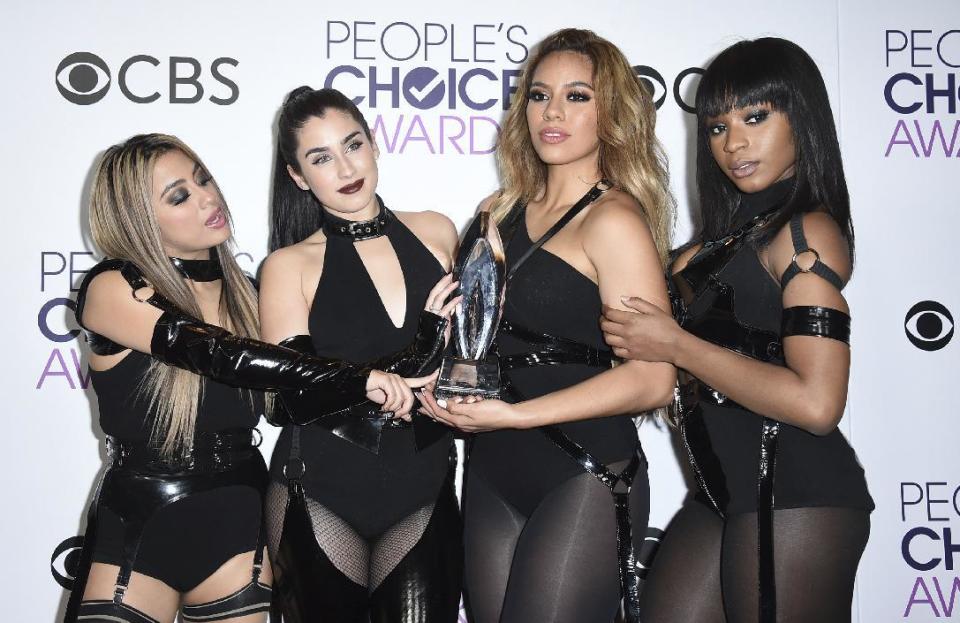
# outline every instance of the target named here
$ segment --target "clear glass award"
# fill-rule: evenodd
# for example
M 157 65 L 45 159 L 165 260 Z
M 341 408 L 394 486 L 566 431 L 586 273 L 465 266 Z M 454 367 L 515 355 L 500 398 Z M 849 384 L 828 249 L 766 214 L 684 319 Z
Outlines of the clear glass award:
M 465 240 L 457 257 L 456 271 L 462 299 L 452 318 L 452 352 L 444 356 L 434 394 L 439 399 L 472 396 L 497 399 L 500 395 L 500 370 L 498 358 L 491 350 L 503 310 L 505 283 L 505 254 L 496 224 L 487 212 L 481 212 L 468 230 L 468 234 L 480 230 L 476 238 Z

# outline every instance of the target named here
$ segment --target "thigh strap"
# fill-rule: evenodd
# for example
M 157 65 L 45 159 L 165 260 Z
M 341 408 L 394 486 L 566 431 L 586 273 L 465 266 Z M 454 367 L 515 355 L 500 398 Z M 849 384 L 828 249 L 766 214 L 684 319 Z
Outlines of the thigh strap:
M 79 622 L 98 623 L 160 623 L 157 620 L 126 604 L 118 603 L 112 600 L 92 600 L 80 602 L 76 620 Z
M 191 605 L 184 605 L 181 612 L 183 621 L 192 623 L 197 622 L 217 621 L 264 612 L 270 612 L 272 591 L 270 586 L 265 585 L 255 579 L 234 593 L 217 600 L 201 604 Z
M 611 470 L 588 451 L 565 434 L 558 426 L 551 425 L 538 428 L 542 433 L 582 467 L 609 489 L 614 500 L 617 530 L 617 554 L 625 623 L 639 623 L 639 578 L 633 544 L 632 524 L 630 516 L 629 499 L 634 478 L 638 472 L 643 454 L 640 444 L 626 468 L 618 474 Z
M 758 495 L 757 508 L 758 550 L 758 584 L 760 623 L 776 623 L 776 588 L 775 583 L 773 517 L 775 465 L 778 438 L 780 430 L 780 422 L 763 417 L 757 487 Z

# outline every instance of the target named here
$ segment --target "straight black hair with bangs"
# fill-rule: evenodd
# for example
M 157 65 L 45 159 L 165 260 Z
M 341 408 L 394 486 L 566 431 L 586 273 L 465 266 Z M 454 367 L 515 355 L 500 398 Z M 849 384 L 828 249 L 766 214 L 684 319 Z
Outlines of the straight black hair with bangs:
M 351 116 L 361 127 L 367 139 L 373 140 L 367 121 L 352 100 L 336 89 L 328 88 L 316 90 L 308 86 L 301 86 L 290 92 L 285 99 L 278 118 L 277 139 L 270 222 L 269 252 L 303 241 L 319 229 L 323 218 L 323 207 L 312 192 L 300 189 L 289 175 L 287 164 L 299 173 L 300 169 L 296 156 L 299 141 L 297 133 L 311 117 L 323 117 L 328 109 L 338 110 Z
M 786 203 L 771 221 L 754 236 L 753 244 L 764 245 L 797 213 L 824 210 L 837 222 L 848 243 L 852 262 L 854 251 L 854 234 L 846 185 L 836 129 L 824 81 L 815 63 L 804 50 L 792 42 L 778 38 L 760 38 L 736 43 L 723 51 L 711 62 L 700 82 L 696 97 L 698 129 L 697 144 L 698 221 L 700 225 L 696 240 L 713 240 L 721 237 L 730 231 L 741 194 L 715 162 L 709 143 L 708 120 L 735 108 L 766 104 L 785 114 L 792 130 L 796 152 L 795 183 Z

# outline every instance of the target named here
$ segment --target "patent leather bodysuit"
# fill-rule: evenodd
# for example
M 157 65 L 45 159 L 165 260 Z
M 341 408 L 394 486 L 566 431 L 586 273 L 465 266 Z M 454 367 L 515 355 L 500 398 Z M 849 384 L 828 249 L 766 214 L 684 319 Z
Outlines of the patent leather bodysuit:
M 262 504 L 267 481 L 266 465 L 254 444 L 254 428 L 263 409 L 262 394 L 234 388 L 211 380 L 204 380 L 193 447 L 181 457 L 164 461 L 148 441 L 156 417 L 148 398 L 139 388 L 153 358 L 143 353 L 131 350 L 118 364 L 104 371 L 90 370 L 91 381 L 98 397 L 101 427 L 108 436 L 107 444 L 111 465 L 104 474 L 90 511 L 79 571 L 64 621 L 71 623 L 79 619 L 143 621 L 153 620 L 122 602 L 132 571 L 156 578 L 182 593 L 192 589 L 236 554 L 256 551 L 251 583 L 226 600 L 230 606 L 252 613 L 267 611 L 271 588 L 259 582 L 265 536 L 262 530 Z M 120 566 L 120 571 L 113 601 L 81 601 L 91 561 Z M 137 271 L 131 264 L 110 259 L 90 270 L 79 291 L 77 317 L 81 316 L 87 287 L 94 277 L 107 270 Z M 185 606 L 181 614 L 185 621 L 216 620 L 230 614 L 215 603 L 197 607 Z M 119 353 L 127 349 L 87 330 L 90 346 L 99 354 Z
M 873 510 L 873 502 L 867 490 L 864 473 L 854 453 L 839 429 L 821 437 L 750 411 L 681 370 L 678 418 L 682 438 L 700 488 L 698 497 L 723 516 L 754 512 L 758 513 L 761 612 L 764 622 L 774 618 L 772 510 L 812 507 L 834 507 Z M 748 237 L 769 221 L 786 200 L 793 180 L 786 180 L 752 195 L 743 195 L 731 234 L 705 244 L 672 279 L 671 296 L 676 318 L 685 330 L 703 339 L 746 356 L 775 365 L 785 365 L 781 340 L 789 335 L 808 335 L 849 341 L 849 316 L 834 309 L 810 307 L 782 308 L 782 287 L 800 271 L 795 260 L 780 284 L 766 271 Z M 790 224 L 794 245 L 798 255 L 807 251 L 801 216 L 795 216 Z M 817 258 L 813 271 L 840 289 L 842 281 Z

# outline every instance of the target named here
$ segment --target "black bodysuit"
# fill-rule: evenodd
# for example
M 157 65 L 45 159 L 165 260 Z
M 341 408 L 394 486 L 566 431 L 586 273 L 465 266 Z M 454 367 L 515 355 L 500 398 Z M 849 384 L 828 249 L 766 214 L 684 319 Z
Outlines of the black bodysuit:
M 476 623 L 553 622 L 610 622 L 616 612 L 620 592 L 617 551 L 617 522 L 608 489 L 540 429 L 524 430 L 505 429 L 475 435 L 471 446 L 464 494 L 467 600 Z M 600 330 L 601 301 L 598 286 L 559 257 L 539 247 L 508 282 L 503 317 L 496 339 L 509 401 L 534 398 L 580 383 L 610 368 L 611 357 Z M 631 417 L 624 415 L 576 421 L 555 427 L 617 473 L 638 455 L 638 435 Z M 561 347 L 593 352 L 598 362 L 524 366 L 507 365 L 512 357 L 543 350 L 542 333 L 565 341 Z M 639 470 L 629 495 L 633 534 L 644 534 L 648 515 L 648 489 L 645 464 L 636 463 Z M 522 210 L 506 251 L 508 270 L 532 247 Z
M 264 406 L 262 393 L 237 389 L 210 379 L 203 379 L 192 446 L 176 457 L 162 456 L 150 435 L 156 423 L 156 412 L 142 386 L 154 357 L 131 349 L 123 359 L 106 371 L 90 370 L 91 380 L 98 397 L 101 429 L 106 433 L 110 462 L 90 509 L 76 583 L 65 613 L 66 623 L 77 621 L 121 621 L 125 623 L 156 623 L 152 618 L 123 602 L 133 571 L 156 578 L 182 594 L 191 590 L 237 554 L 255 551 L 250 583 L 233 594 L 204 604 L 183 605 L 180 614 L 184 621 L 209 621 L 232 617 L 238 612 L 264 612 L 269 608 L 270 587 L 260 582 L 265 534 L 261 514 L 268 476 L 263 458 L 253 444 L 255 427 Z M 97 274 L 118 270 L 134 292 L 146 285 L 142 274 L 134 264 L 120 260 L 104 260 L 88 272 L 77 295 L 77 317 L 81 322 L 88 287 Z M 95 562 L 119 566 L 114 597 L 108 600 L 82 600 L 91 563 Z M 215 259 L 175 264 L 189 278 L 208 281 L 221 278 L 219 263 Z M 84 328 L 92 350 L 101 355 L 118 354 L 128 349 Z M 148 304 L 169 306 L 165 299 L 154 294 Z M 223 330 L 192 320 L 192 327 Z
M 262 492 L 248 487 L 224 487 L 192 496 L 164 507 L 154 515 L 143 534 L 133 570 L 158 579 L 182 593 L 194 588 L 234 555 L 255 550 L 260 530 Z M 148 399 L 143 393 L 130 391 L 141 383 L 149 367 L 151 357 L 132 350 L 124 359 L 112 368 L 103 371 L 91 370 L 91 381 L 98 397 L 101 427 L 105 434 L 124 441 L 145 442 L 156 418 L 149 409 Z M 196 430 L 201 433 L 255 428 L 263 409 L 263 394 L 239 389 L 206 379 L 197 416 Z M 123 543 L 123 527 L 119 517 L 107 507 L 100 511 L 93 561 L 119 566 Z
M 756 623 L 849 620 L 853 581 L 869 530 L 868 514 L 873 508 L 863 472 L 851 447 L 838 429 L 822 437 L 750 411 L 681 370 L 679 429 L 699 486 L 695 502 L 687 502 L 672 523 L 645 588 L 643 614 L 646 619 L 670 623 L 690 620 L 719 621 Z M 784 366 L 782 340 L 797 334 L 848 342 L 850 317 L 840 311 L 821 307 L 782 308 L 782 288 L 801 271 L 795 261 L 778 284 L 763 266 L 749 236 L 769 221 L 786 202 L 794 182 L 790 178 L 752 195 L 742 195 L 731 233 L 715 241 L 708 241 L 672 279 L 674 312 L 682 328 L 700 338 L 749 357 L 775 365 Z M 789 221 L 796 254 L 809 253 L 800 214 Z M 818 256 L 812 272 L 840 289 L 844 283 Z
M 428 445 L 419 448 L 416 430 L 398 420 L 384 423 L 378 444 L 364 448 L 320 425 L 286 426 L 279 437 L 272 459 L 268 514 L 271 552 L 277 552 L 285 535 L 284 518 L 290 497 L 285 472 L 292 453 L 303 461 L 301 483 L 314 537 L 322 552 L 294 556 L 285 566 L 296 569 L 296 587 L 286 588 L 283 578 L 277 578 L 285 603 L 284 616 L 295 621 L 354 621 L 368 613 L 372 621 L 425 622 L 455 621 L 459 601 L 461 558 L 459 514 L 452 488 L 452 434 L 448 431 Z M 323 269 L 309 313 L 310 338 L 318 355 L 364 363 L 396 353 L 410 344 L 417 332 L 417 320 L 430 291 L 446 271 L 415 235 L 384 207 L 379 219 L 385 219 L 382 232 L 390 241 L 402 270 L 407 295 L 403 326 L 394 326 L 355 247 L 354 237 L 337 234 L 337 226 L 351 227 L 350 223 L 325 214 L 324 230 L 327 235 Z M 368 401 L 352 409 L 350 418 L 383 418 L 380 406 Z M 321 562 L 305 560 L 310 556 L 325 559 Z

